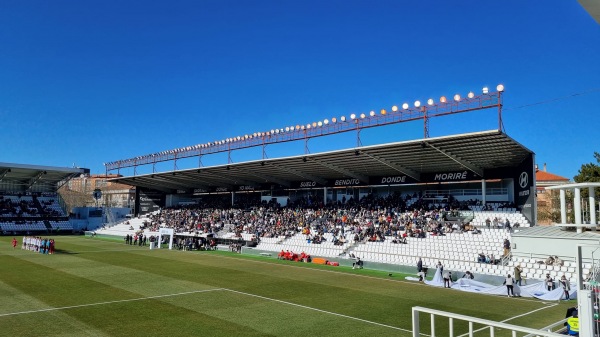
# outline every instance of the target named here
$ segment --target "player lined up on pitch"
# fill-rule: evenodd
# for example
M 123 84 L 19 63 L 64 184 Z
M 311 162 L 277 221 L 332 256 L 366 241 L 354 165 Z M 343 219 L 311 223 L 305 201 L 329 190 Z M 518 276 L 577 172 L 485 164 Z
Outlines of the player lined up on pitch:
M 24 236 L 22 243 L 22 249 L 37 252 L 43 254 L 54 254 L 55 243 L 54 239 L 52 239 L 30 236 Z

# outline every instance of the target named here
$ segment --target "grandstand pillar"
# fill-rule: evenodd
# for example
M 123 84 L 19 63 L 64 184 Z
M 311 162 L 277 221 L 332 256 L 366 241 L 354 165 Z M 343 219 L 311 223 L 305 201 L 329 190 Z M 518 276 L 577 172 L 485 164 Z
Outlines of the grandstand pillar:
M 327 203 L 327 189 L 328 188 L 324 187 L 323 192 L 323 205 L 326 205 Z
M 561 222 L 562 224 L 566 224 L 567 222 L 567 217 L 566 198 L 566 193 L 565 189 L 561 189 L 559 190 L 560 194 L 560 198 L 561 216 Z
M 581 203 L 581 197 L 580 188 L 576 187 L 575 189 L 574 198 L 574 209 L 575 223 L 576 225 L 580 225 L 582 224 Z M 579 233 L 583 232 L 581 227 L 577 227 L 577 232 Z
M 598 245 L 578 244 L 575 257 L 577 266 L 576 268 L 577 276 L 577 298 L 579 322 L 580 329 L 579 334 L 581 336 L 594 336 L 594 303 L 595 301 L 594 288 L 589 285 L 586 287 L 586 281 L 583 274 L 584 258 L 583 249 L 586 248 L 596 250 Z
M 597 225 L 596 212 L 595 190 L 594 187 L 588 187 L 589 193 L 590 214 L 590 224 L 592 225 Z
M 482 184 L 482 205 L 485 205 L 486 203 L 486 182 L 483 178 L 481 182 Z
M 233 190 L 231 193 L 231 206 L 233 206 L 235 201 L 235 193 Z

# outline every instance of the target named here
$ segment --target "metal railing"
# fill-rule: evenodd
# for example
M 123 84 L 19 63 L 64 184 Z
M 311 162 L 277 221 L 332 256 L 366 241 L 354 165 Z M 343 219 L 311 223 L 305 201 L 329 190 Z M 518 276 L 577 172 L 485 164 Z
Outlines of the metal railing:
M 442 334 L 436 334 L 436 328 L 435 319 L 437 315 L 448 319 L 448 332 L 444 332 L 443 336 L 455 337 L 454 326 L 454 321 L 463 321 L 468 323 L 468 331 L 464 336 L 473 337 L 476 331 L 474 328 L 474 323 L 485 325 L 477 331 L 489 330 L 489 336 L 494 337 L 497 329 L 501 329 L 511 331 L 512 336 L 516 337 L 518 333 L 523 333 L 541 337 L 562 337 L 563 335 L 557 333 L 525 327 L 468 316 L 422 307 L 412 307 L 412 337 L 421 337 L 420 318 L 420 313 L 425 313 L 430 315 L 430 329 L 429 334 L 431 337 L 442 336 Z
M 566 331 L 565 323 L 567 322 L 567 318 L 566 318 L 559 321 L 540 329 L 545 331 L 559 333 Z M 538 335 L 533 334 L 529 334 L 524 336 L 522 337 L 535 337 Z
M 422 194 L 437 197 L 443 197 L 448 195 L 457 196 L 482 196 L 482 189 L 452 189 L 450 190 L 424 190 Z M 486 195 L 508 195 L 508 188 L 486 188 Z

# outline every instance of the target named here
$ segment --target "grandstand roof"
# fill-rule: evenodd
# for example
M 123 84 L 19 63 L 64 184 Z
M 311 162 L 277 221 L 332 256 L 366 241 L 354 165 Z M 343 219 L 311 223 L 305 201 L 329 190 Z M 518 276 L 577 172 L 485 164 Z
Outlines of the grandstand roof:
M 398 183 L 417 183 L 432 180 L 431 175 L 438 173 L 448 173 L 465 172 L 461 180 L 488 178 L 491 170 L 519 165 L 532 152 L 502 132 L 495 130 L 488 131 L 367 146 L 328 152 L 281 158 L 259 160 L 183 170 L 149 174 L 111 179 L 116 182 L 170 192 L 194 189 L 200 191 L 231 191 L 242 191 L 258 189 L 267 184 L 275 184 L 285 188 L 297 188 L 331 186 L 386 185 Z M 382 177 L 393 178 L 382 184 Z
M 61 181 L 85 173 L 89 173 L 89 169 L 79 168 L 69 168 L 32 165 L 8 163 L 4 163 L 0 162 L 0 190 L 7 188 L 14 190 L 14 187 L 21 191 L 26 191 L 34 186 L 43 187 L 48 190 L 56 190 L 56 185 Z
M 598 1 L 592 0 L 577 0 L 591 16 L 595 19 L 598 24 L 600 24 L 600 4 Z

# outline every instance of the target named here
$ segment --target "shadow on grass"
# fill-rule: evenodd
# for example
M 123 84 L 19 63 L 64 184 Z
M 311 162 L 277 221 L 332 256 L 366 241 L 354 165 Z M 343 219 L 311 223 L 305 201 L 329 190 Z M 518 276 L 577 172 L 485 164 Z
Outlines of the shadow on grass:
M 72 251 L 61 249 L 55 249 L 54 252 L 56 254 L 78 254 L 80 253 Z

